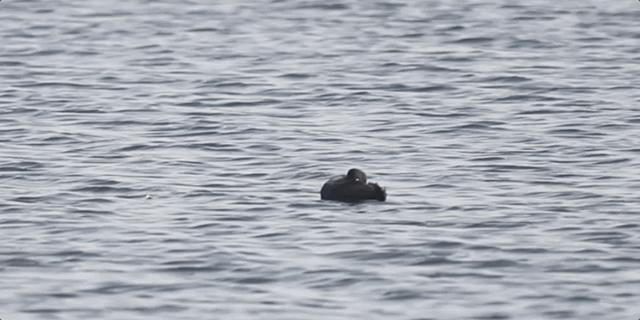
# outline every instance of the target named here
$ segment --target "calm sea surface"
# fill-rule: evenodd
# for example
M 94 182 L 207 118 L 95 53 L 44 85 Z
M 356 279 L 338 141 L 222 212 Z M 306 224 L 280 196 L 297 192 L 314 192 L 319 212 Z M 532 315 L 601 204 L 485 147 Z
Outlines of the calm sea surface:
M 203 1 L 7 0 L 0 2 L 0 314 L 2 320 L 43 319 L 435 319 L 565 319 L 634 320 L 640 317 L 640 5 L 639 1 L 488 1 L 367 1 L 361 0 Z M 352 167 L 360 168 L 388 190 L 388 201 L 346 204 L 318 200 L 323 181 Z

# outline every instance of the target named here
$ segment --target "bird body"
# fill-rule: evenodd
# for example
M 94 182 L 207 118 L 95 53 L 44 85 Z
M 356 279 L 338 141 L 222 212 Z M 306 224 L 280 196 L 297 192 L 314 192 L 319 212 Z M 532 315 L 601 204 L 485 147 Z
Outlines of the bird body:
M 321 200 L 331 200 L 347 202 L 357 202 L 365 200 L 371 200 L 386 201 L 386 190 L 376 183 L 367 183 L 366 175 L 363 171 L 354 168 L 349 170 L 345 176 L 336 176 L 332 178 L 323 185 L 321 189 Z

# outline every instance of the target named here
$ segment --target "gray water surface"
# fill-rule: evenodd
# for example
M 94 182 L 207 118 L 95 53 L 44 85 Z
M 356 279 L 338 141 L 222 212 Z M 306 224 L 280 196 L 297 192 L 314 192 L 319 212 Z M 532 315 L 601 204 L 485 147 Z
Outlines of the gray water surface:
M 399 1 L 266 1 L 192 1 L 4 0 L 0 4 L 0 315 L 3 320 L 40 319 L 567 319 L 637 319 L 640 315 L 640 193 L 640 4 L 636 1 Z M 352 205 L 318 200 L 323 181 L 354 166 L 388 189 L 388 201 Z

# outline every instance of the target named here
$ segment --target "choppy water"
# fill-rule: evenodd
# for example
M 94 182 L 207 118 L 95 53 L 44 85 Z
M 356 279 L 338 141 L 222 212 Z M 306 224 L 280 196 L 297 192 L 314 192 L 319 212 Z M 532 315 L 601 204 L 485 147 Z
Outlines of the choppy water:
M 636 1 L 361 1 L 351 0 L 321 1 L 13 1 L 0 2 L 0 306 L 3 319 L 638 319 L 640 292 L 640 160 L 640 4 Z M 358 166 L 388 190 L 388 202 L 352 205 L 320 201 L 318 191 L 324 180 Z

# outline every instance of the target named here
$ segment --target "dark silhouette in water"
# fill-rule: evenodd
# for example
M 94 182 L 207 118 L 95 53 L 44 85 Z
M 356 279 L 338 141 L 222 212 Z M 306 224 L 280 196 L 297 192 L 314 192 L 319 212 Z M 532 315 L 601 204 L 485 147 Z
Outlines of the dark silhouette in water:
M 367 183 L 366 173 L 358 169 L 352 168 L 347 173 L 345 176 L 337 176 L 332 178 L 323 185 L 321 191 L 321 199 L 326 200 L 332 200 L 350 202 L 354 202 L 366 200 L 373 200 L 386 201 L 386 193 L 385 189 L 375 183 Z

